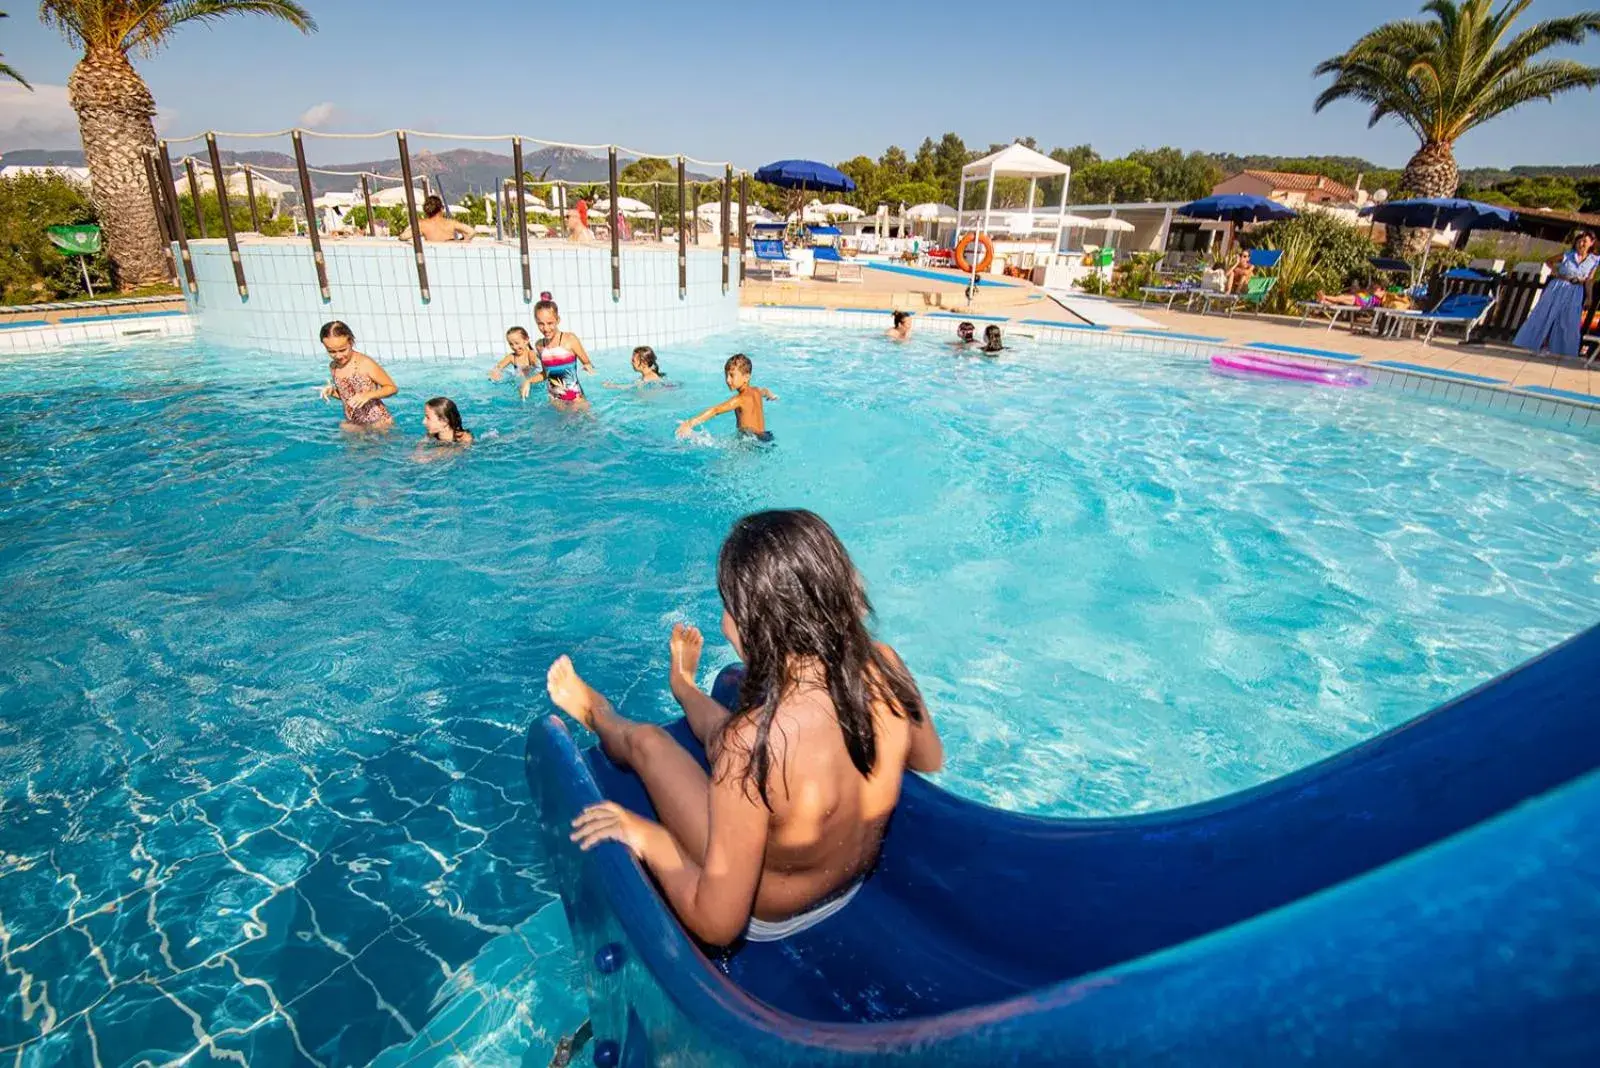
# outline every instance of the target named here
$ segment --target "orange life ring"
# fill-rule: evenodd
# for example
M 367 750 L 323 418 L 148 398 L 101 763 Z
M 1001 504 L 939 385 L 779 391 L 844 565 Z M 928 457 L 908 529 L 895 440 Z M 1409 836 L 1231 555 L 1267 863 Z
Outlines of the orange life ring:
M 976 267 L 976 273 L 986 273 L 994 260 L 994 245 L 988 235 L 969 233 L 962 236 L 957 243 L 954 250 L 954 259 L 957 267 L 964 273 L 973 273 L 974 269 L 965 256 L 965 252 L 976 239 L 982 250 L 982 255 Z

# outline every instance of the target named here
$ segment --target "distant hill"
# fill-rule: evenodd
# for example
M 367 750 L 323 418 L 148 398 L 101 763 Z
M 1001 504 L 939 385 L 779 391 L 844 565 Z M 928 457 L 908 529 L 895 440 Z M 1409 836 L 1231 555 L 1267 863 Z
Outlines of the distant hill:
M 466 149 L 457 149 L 436 153 L 424 150 L 414 150 L 412 158 L 413 175 L 440 182 L 448 196 L 494 190 L 498 181 L 512 178 L 513 162 L 510 155 Z M 524 171 L 537 180 L 563 180 L 573 182 L 602 182 L 608 178 L 608 160 L 570 148 L 548 147 L 524 153 Z M 83 166 L 83 153 L 78 150 L 20 149 L 0 154 L 0 165 L 32 165 Z M 224 164 L 244 163 L 263 168 L 294 170 L 294 156 L 276 151 L 223 151 L 219 153 Z M 327 169 L 362 171 L 399 178 L 401 168 L 397 157 L 327 165 Z M 311 173 L 314 194 L 352 189 L 357 179 Z M 204 145 L 188 145 L 188 152 L 199 161 L 205 159 Z M 271 172 L 271 177 L 292 183 L 298 180 L 291 174 Z M 716 180 L 716 175 L 692 173 L 688 177 L 698 180 Z

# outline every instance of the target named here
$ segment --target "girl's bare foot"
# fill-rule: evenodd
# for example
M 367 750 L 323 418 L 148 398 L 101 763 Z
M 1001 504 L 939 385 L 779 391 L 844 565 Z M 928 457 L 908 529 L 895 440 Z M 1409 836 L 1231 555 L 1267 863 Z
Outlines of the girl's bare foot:
M 693 625 L 675 624 L 672 630 L 670 645 L 671 676 L 673 680 L 680 680 L 692 687 L 696 686 L 700 661 L 702 655 L 704 642 L 702 634 Z

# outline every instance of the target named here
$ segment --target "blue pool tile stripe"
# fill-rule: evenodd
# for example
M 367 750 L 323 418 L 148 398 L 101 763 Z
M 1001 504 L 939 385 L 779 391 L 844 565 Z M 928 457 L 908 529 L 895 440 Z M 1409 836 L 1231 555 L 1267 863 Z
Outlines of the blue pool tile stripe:
M 1386 360 L 1376 361 L 1371 366 L 1381 367 L 1439 377 L 1482 384 L 1503 386 L 1508 384 L 1505 380 L 1484 376 L 1438 368 L 1401 361 Z
M 776 304 L 759 304 L 753 306 L 760 308 L 771 308 L 792 310 L 825 311 L 829 310 L 824 306 L 820 305 Z
M 181 316 L 189 314 L 186 309 L 140 312 L 107 316 L 82 316 L 70 319 L 64 319 L 53 325 L 60 326 L 76 326 L 103 323 L 132 321 Z
M 1096 324 L 1082 324 L 1052 320 L 1032 319 L 1022 319 L 1021 323 L 1029 325 L 1048 327 L 1070 330 L 1108 331 L 1109 327 Z
M 1180 340 L 1216 343 L 1223 343 L 1227 340 L 1222 337 L 1171 332 L 1162 330 L 1139 328 L 1130 328 L 1120 332 L 1124 334 L 1137 335 Z
M 1359 362 L 1359 356 L 1335 351 L 1263 342 L 1248 343 L 1247 348 L 1269 351 L 1310 356 L 1347 362 Z
M 892 315 L 895 309 L 881 309 L 849 308 L 841 307 L 834 310 L 842 314 L 853 314 L 877 316 L 887 316 Z
M 1536 386 L 1517 387 L 1516 391 L 1579 402 L 1591 406 L 1600 406 L 1600 397 L 1552 387 Z
M 1009 322 L 1009 318 L 1004 316 L 997 316 L 973 314 L 964 314 L 948 312 L 933 312 L 923 314 L 927 318 L 937 318 L 970 321 L 979 321 L 1000 323 Z
M 2 323 L 0 323 L 0 329 L 15 329 L 45 327 L 51 325 L 47 320 L 39 319 L 31 319 L 27 320 L 18 320 Z

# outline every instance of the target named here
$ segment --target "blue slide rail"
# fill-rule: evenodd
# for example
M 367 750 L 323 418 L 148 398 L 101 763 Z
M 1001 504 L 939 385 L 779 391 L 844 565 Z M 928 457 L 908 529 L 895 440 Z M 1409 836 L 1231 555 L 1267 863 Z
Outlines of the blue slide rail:
M 575 743 L 562 720 L 547 716 L 530 728 L 526 770 L 585 976 L 598 1064 L 786 1066 L 1060 1064 L 1107 1065 L 1600 1065 L 1600 626 L 1430 713 L 1314 765 L 1234 795 L 1164 813 L 1082 821 L 1031 817 L 984 807 L 909 775 L 874 874 L 847 909 L 784 943 L 704 948 L 684 932 L 642 868 L 617 844 L 580 855 L 566 838 L 571 816 L 604 796 L 650 812 L 637 779 Z

